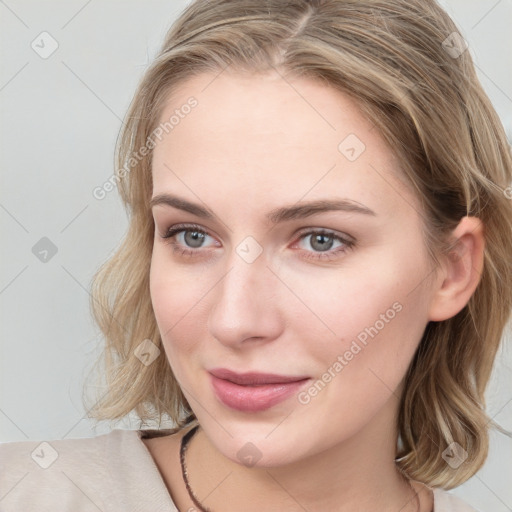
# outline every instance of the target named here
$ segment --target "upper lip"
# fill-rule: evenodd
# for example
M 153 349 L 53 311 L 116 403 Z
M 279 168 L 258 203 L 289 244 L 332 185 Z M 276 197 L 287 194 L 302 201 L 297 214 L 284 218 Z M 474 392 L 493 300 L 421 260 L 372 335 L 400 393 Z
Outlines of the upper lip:
M 218 378 L 229 381 L 236 384 L 243 385 L 254 385 L 277 384 L 300 381 L 310 378 L 307 376 L 288 376 L 276 374 L 253 372 L 238 373 L 224 368 L 216 368 L 208 371 L 209 373 Z

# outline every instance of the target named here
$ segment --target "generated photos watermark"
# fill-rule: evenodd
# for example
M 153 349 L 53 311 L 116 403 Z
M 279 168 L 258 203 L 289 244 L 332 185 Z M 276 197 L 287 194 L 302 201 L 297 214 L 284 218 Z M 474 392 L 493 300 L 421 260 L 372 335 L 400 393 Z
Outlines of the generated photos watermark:
M 169 120 L 159 124 L 148 137 L 145 144 L 132 154 L 132 155 L 125 163 L 123 167 L 113 174 L 100 186 L 95 187 L 92 192 L 93 197 L 98 200 L 102 200 L 106 197 L 108 193 L 115 189 L 116 185 L 126 177 L 130 172 L 143 158 L 147 156 L 156 145 L 156 140 L 161 141 L 163 136 L 169 133 L 198 105 L 198 101 L 195 97 L 191 96 L 186 103 L 175 109 L 173 115 L 170 116 Z
M 342 354 L 338 355 L 336 359 L 318 379 L 305 390 L 301 391 L 297 396 L 299 403 L 306 405 L 324 389 L 336 376 L 340 374 L 345 367 L 369 344 L 369 338 L 373 339 L 403 308 L 401 302 L 395 301 L 390 308 L 387 309 L 385 313 L 381 313 L 378 320 L 371 326 L 363 329 L 351 343 L 350 347 Z

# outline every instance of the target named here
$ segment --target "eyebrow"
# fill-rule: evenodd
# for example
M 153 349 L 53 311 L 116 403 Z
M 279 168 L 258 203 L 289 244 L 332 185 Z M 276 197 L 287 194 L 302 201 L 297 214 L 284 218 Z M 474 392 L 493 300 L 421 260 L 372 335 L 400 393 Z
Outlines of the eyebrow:
M 374 216 L 378 215 L 373 210 L 359 203 L 349 199 L 323 199 L 300 203 L 289 206 L 281 207 L 271 210 L 266 216 L 268 220 L 273 224 L 291 220 L 302 219 L 317 214 L 330 211 L 343 211 L 353 213 L 357 213 Z M 217 216 L 209 209 L 201 205 L 170 194 L 159 194 L 152 198 L 150 202 L 150 208 L 159 205 L 165 205 L 179 209 L 205 219 L 218 220 Z

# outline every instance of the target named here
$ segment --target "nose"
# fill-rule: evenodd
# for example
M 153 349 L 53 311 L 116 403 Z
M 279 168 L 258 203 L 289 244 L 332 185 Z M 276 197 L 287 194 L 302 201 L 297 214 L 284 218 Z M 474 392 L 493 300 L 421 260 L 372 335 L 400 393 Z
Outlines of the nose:
M 274 340 L 281 334 L 284 323 L 284 317 L 280 308 L 279 299 L 279 281 L 273 272 L 268 268 L 265 258 L 261 255 L 251 263 L 246 262 L 237 253 L 233 252 L 224 275 L 215 287 L 210 300 L 211 307 L 208 319 L 208 328 L 211 335 L 221 343 L 232 348 L 241 348 L 258 341 L 262 343 Z

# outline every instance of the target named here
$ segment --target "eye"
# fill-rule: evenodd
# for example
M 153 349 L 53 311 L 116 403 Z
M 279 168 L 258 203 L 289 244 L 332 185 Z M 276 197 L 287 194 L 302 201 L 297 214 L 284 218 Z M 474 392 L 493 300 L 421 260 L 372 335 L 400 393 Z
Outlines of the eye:
M 305 250 L 303 257 L 307 259 L 326 260 L 332 260 L 337 258 L 355 246 L 355 242 L 352 238 L 345 237 L 324 229 L 318 229 L 300 233 L 300 240 L 303 249 L 304 246 L 313 248 L 313 251 Z M 337 242 L 338 244 L 335 249 L 332 249 Z
M 186 225 L 177 225 L 169 228 L 163 236 L 173 248 L 174 252 L 178 252 L 180 255 L 193 257 L 198 255 L 199 251 L 196 250 L 204 246 L 204 243 L 207 238 L 213 238 L 199 226 L 191 224 Z
M 322 229 L 310 229 L 300 233 L 299 242 L 303 253 L 302 258 L 314 260 L 333 260 L 339 257 L 355 246 L 355 241 L 351 238 L 340 235 L 328 230 Z M 167 240 L 172 247 L 174 252 L 178 252 L 181 256 L 192 257 L 205 256 L 199 249 L 206 247 L 205 242 L 210 238 L 214 240 L 213 247 L 220 247 L 219 243 L 203 229 L 199 226 L 194 224 L 179 224 L 168 229 L 162 238 Z M 311 247 L 313 251 L 307 249 L 307 246 Z

